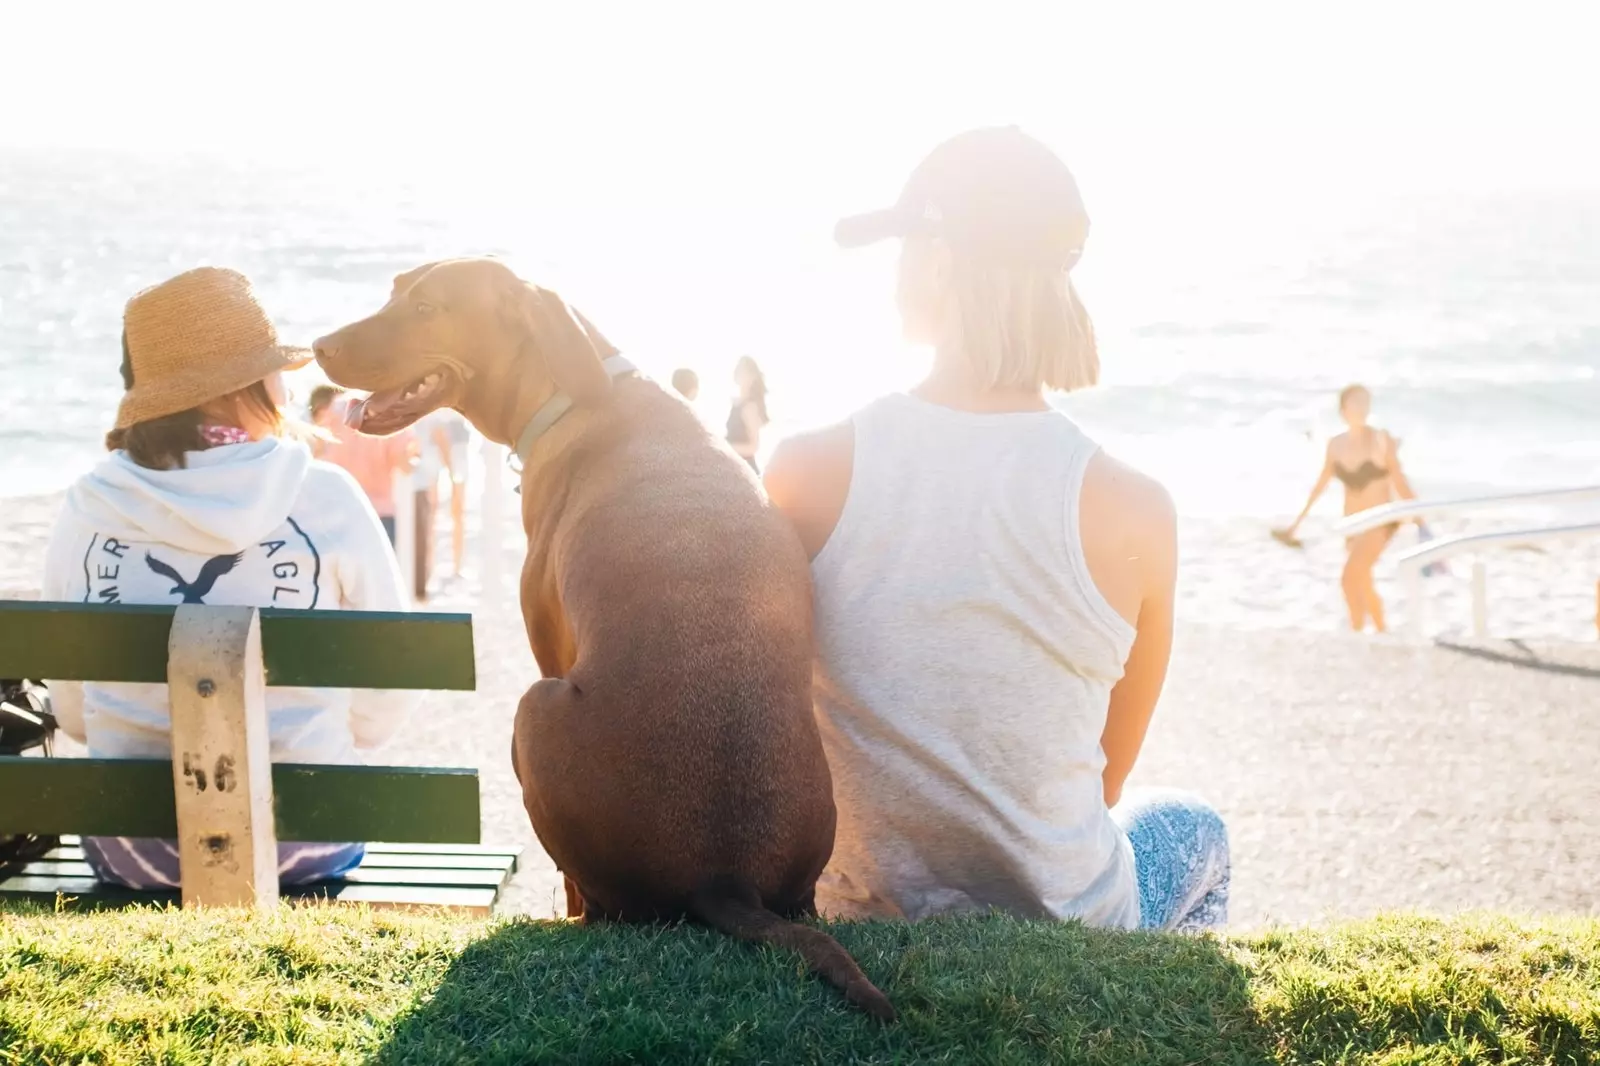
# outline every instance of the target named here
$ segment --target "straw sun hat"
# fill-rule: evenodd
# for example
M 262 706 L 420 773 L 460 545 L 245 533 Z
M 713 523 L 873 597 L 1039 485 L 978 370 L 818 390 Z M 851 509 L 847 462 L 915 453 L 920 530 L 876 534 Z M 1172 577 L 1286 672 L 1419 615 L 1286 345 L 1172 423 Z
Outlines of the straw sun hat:
M 280 344 L 277 332 L 257 300 L 247 278 L 233 270 L 205 266 L 184 273 L 135 295 L 127 304 L 124 317 L 124 335 L 132 381 L 119 406 L 115 428 L 120 429 L 183 411 L 259 382 L 275 373 L 306 366 L 314 357 L 309 350 Z

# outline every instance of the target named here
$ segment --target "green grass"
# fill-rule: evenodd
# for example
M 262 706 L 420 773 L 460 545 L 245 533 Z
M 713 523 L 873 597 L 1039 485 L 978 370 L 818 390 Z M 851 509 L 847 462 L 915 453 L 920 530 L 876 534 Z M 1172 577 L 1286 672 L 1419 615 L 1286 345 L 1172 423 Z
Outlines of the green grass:
M 784 953 L 743 947 L 696 928 L 590 928 L 518 920 L 484 923 L 307 907 L 256 920 L 215 913 L 0 914 L 0 1063 L 527 1063 L 1256 1063 L 1588 1063 L 1600 1048 L 1600 921 L 1519 922 L 1485 915 L 1442 921 L 1403 916 L 1318 930 L 1218 940 L 1092 931 L 1075 925 L 1026 923 L 997 918 L 838 926 L 835 932 L 898 1006 L 902 1021 L 884 1028 L 856 1013 Z

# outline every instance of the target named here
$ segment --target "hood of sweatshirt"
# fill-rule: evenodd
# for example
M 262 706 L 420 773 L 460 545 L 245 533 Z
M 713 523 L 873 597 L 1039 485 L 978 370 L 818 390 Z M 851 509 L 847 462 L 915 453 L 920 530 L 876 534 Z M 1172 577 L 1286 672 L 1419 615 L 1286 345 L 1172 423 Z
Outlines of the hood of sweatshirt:
M 115 452 L 73 486 L 66 498 L 66 508 L 93 527 L 126 531 L 134 539 L 147 539 L 208 556 L 235 553 L 265 537 L 284 522 L 298 498 L 312 461 L 308 449 L 299 443 L 270 437 L 261 441 L 223 446 L 186 454 L 186 468 L 173 470 L 150 470 L 135 463 L 123 452 Z

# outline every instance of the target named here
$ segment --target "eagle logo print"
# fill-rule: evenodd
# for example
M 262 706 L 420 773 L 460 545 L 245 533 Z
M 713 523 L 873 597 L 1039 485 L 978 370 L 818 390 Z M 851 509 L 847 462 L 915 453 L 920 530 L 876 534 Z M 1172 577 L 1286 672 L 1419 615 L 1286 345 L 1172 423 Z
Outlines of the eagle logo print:
M 174 582 L 171 592 L 182 595 L 182 602 L 186 604 L 204 604 L 204 597 L 209 594 L 219 578 L 232 571 L 243 560 L 243 553 L 216 556 L 209 559 L 203 564 L 198 575 L 193 582 L 187 582 L 176 569 L 146 551 L 145 562 L 151 571 Z
M 135 541 L 93 531 L 82 557 L 84 587 L 83 602 L 156 604 L 181 599 L 181 603 L 203 605 L 216 595 L 216 584 L 226 575 L 231 602 L 247 602 L 265 607 L 316 609 L 327 576 L 318 546 L 293 517 L 286 517 L 282 525 L 255 543 L 243 545 L 239 551 L 209 557 L 160 543 Z M 199 569 L 192 582 L 184 574 L 193 566 Z

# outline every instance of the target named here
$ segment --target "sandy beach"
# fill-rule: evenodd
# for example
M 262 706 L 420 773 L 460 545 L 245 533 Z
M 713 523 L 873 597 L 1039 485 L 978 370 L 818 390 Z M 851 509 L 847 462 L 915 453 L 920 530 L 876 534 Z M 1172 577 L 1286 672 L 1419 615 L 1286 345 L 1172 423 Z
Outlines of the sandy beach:
M 1222 554 L 1205 523 L 1189 523 L 1176 652 L 1169 682 L 1132 785 L 1188 787 L 1213 799 L 1230 823 L 1234 850 L 1233 924 L 1240 929 L 1409 907 L 1441 913 L 1484 906 L 1520 912 L 1600 912 L 1600 779 L 1591 772 L 1600 743 L 1600 648 L 1593 640 L 1593 567 L 1586 548 L 1505 554 L 1490 563 L 1497 631 L 1532 639 L 1474 645 L 1447 638 L 1427 643 L 1336 633 L 1338 542 L 1312 528 L 1303 554 L 1273 547 L 1255 526 L 1234 525 L 1237 546 Z M 528 856 L 504 901 L 508 910 L 549 916 L 560 898 L 559 878 L 531 836 L 505 751 L 516 700 L 537 675 L 509 589 L 485 601 L 476 582 L 478 533 L 473 509 L 467 577 L 437 583 L 433 608 L 474 612 L 480 688 L 475 694 L 436 694 L 379 762 L 475 767 L 481 770 L 485 841 L 522 843 Z M 9 499 L 0 538 L 0 596 L 35 597 L 45 542 L 60 496 Z M 1431 611 L 1466 620 L 1465 601 Z M 506 528 L 507 560 L 515 559 L 517 530 Z

